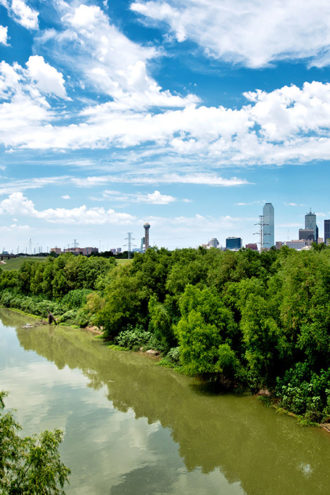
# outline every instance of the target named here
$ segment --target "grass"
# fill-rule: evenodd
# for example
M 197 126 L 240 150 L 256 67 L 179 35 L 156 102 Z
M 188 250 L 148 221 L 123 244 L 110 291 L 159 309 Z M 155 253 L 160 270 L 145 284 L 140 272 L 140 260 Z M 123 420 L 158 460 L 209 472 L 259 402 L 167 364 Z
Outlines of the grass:
M 43 262 L 48 258 L 44 257 L 35 257 L 27 256 L 29 257 L 22 256 L 21 257 L 15 258 L 6 259 L 4 260 L 6 264 L 0 264 L 0 268 L 3 270 L 19 270 L 22 265 L 25 261 L 39 262 Z
M 116 262 L 117 260 L 117 264 L 124 264 L 131 263 L 132 261 L 132 259 L 117 259 Z

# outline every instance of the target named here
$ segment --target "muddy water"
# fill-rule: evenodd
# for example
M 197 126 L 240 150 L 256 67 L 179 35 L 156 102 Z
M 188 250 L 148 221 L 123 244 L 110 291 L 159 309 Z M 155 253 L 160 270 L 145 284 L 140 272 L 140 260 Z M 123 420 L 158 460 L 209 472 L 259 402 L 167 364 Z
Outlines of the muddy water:
M 10 392 L 6 405 L 17 408 L 17 418 L 23 425 L 26 434 L 60 426 L 65 432 L 61 458 L 72 470 L 68 494 L 151 495 L 157 494 L 188 495 L 328 495 L 330 491 L 330 435 L 320 429 L 300 427 L 294 419 L 276 414 L 274 410 L 266 407 L 254 398 L 249 396 L 215 395 L 196 380 L 179 375 L 170 370 L 159 367 L 152 359 L 133 353 L 111 351 L 97 339 L 84 331 L 61 327 L 46 326 L 23 329 L 28 318 L 0 308 L 0 388 Z

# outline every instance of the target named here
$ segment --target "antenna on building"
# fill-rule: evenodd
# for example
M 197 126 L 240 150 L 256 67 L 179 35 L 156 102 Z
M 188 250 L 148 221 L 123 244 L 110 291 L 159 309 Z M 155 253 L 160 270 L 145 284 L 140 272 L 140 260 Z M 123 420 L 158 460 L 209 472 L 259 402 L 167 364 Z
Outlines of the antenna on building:
M 29 242 L 29 254 L 32 254 L 32 240 L 30 237 Z
M 259 222 L 254 225 L 259 226 L 259 231 L 253 234 L 254 235 L 259 235 L 259 240 L 258 244 L 260 245 L 260 252 L 262 252 L 264 248 L 264 236 L 266 235 L 270 235 L 269 233 L 265 233 L 264 231 L 264 227 L 270 224 L 266 224 L 264 221 L 264 217 L 265 216 L 261 215 L 259 217 Z
M 75 238 L 73 242 L 73 247 L 75 248 L 79 247 L 79 244 Z

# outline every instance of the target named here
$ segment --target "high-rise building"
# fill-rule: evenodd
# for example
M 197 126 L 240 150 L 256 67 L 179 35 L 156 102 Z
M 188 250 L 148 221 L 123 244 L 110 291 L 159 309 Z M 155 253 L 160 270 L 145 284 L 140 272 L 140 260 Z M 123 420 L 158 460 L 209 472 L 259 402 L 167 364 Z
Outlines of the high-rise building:
M 265 203 L 264 207 L 263 208 L 263 220 L 264 224 L 263 229 L 263 247 L 264 249 L 268 249 L 275 245 L 274 238 L 274 208 L 272 204 L 270 203 Z
M 239 250 L 242 246 L 242 239 L 237 237 L 228 237 L 230 238 L 226 238 L 226 249 L 231 250 Z
M 212 247 L 217 248 L 219 246 L 219 242 L 217 238 L 212 238 L 208 243 L 208 247 Z
M 326 219 L 328 220 L 324 220 L 324 243 L 328 245 L 330 245 L 330 219 Z
M 318 228 L 316 224 L 316 214 L 311 211 L 305 215 L 305 229 L 312 230 L 313 232 L 313 241 L 316 242 L 317 242 L 318 238 Z
M 308 229 L 304 228 L 306 229 L 299 229 L 299 240 L 304 240 L 313 242 L 315 233 L 313 229 Z

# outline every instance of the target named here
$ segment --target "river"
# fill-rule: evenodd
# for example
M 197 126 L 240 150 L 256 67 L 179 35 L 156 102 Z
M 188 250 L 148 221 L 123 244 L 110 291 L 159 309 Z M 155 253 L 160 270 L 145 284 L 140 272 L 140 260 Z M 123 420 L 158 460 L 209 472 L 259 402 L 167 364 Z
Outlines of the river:
M 112 351 L 87 332 L 71 328 L 42 326 L 28 329 L 22 328 L 29 318 L 5 309 L 0 309 L 0 389 L 9 391 L 6 405 L 17 409 L 16 416 L 23 426 L 25 435 L 57 427 L 64 430 L 64 440 L 60 450 L 62 459 L 72 472 L 66 494 L 155 495 L 328 495 L 330 491 L 330 435 L 320 428 L 301 428 L 293 418 L 279 415 L 252 396 L 216 395 L 196 380 L 157 365 L 153 359 L 137 353 Z

